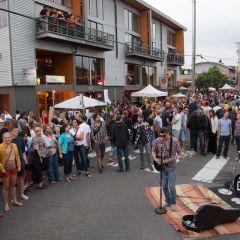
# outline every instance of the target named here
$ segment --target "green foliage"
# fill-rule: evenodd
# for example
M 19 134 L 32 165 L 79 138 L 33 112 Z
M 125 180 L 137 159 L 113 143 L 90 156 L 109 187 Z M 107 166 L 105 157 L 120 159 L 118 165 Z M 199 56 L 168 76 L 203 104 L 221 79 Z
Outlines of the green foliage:
M 209 68 L 208 72 L 204 72 L 198 75 L 196 81 L 196 87 L 199 89 L 208 89 L 209 87 L 213 87 L 217 89 L 218 89 L 223 86 L 226 82 L 227 81 L 227 77 L 224 76 L 216 66 L 212 66 L 214 67 Z

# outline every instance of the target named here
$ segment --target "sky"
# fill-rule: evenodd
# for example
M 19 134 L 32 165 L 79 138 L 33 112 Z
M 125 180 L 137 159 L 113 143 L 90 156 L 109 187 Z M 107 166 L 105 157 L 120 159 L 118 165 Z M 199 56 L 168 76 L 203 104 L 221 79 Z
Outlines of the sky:
M 236 42 L 240 42 L 240 0 L 196 0 L 197 4 L 197 15 L 196 20 L 197 24 L 196 31 L 196 53 L 201 55 L 206 59 L 196 58 L 197 62 L 208 61 L 219 62 L 220 58 L 225 65 L 238 65 L 236 52 L 237 48 L 235 44 Z M 187 27 L 187 32 L 185 32 L 185 68 L 191 68 L 192 40 L 192 0 L 144 0 L 148 3 L 186 27 Z

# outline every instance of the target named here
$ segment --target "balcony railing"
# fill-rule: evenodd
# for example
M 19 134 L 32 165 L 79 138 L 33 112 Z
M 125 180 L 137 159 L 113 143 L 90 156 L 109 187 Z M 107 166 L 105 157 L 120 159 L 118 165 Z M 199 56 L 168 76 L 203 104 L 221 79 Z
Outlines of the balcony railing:
M 125 43 L 125 50 L 126 56 L 130 56 L 130 57 L 134 56 L 144 58 L 155 61 L 164 61 L 164 51 L 156 48 L 150 47 L 152 46 L 145 45 L 141 43 L 137 42 L 131 42 L 129 43 Z
M 170 65 L 175 65 L 180 66 L 184 65 L 184 56 L 179 54 L 171 53 L 167 55 L 167 63 Z
M 36 29 L 38 38 L 53 38 L 81 44 L 89 45 L 93 46 L 93 44 L 98 45 L 95 47 L 105 47 L 110 50 L 114 47 L 114 35 L 101 31 L 93 29 L 87 28 L 82 24 L 69 21 L 63 19 L 51 17 L 47 16 L 37 18 Z

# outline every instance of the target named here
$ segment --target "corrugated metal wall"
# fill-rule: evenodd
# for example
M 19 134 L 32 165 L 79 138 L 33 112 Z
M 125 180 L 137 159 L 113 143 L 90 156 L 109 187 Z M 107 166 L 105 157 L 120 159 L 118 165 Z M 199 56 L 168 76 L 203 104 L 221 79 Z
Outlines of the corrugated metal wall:
M 11 64 L 10 50 L 9 31 L 8 16 L 7 12 L 1 11 L 0 12 L 0 87 L 7 86 L 11 86 L 12 84 Z M 8 2 L 6 1 L 4 2 L 0 2 L 0 7 L 6 9 L 7 9 L 7 6 Z

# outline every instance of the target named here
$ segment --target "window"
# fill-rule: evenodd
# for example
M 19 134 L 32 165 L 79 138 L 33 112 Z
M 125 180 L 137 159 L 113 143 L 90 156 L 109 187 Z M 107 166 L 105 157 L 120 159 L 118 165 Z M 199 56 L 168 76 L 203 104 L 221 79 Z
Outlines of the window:
M 101 31 L 103 31 L 103 24 L 98 23 L 93 21 L 88 21 L 88 26 L 89 28 Z
M 77 85 L 97 85 L 103 83 L 104 83 L 104 59 L 86 57 L 84 56 L 76 56 L 76 75 Z
M 168 84 L 171 88 L 172 87 L 176 86 L 176 70 L 174 70 L 168 69 L 167 72 L 171 73 L 169 78 L 168 79 Z
M 138 15 L 131 12 L 125 9 L 124 10 L 124 27 L 129 30 L 132 31 L 139 33 L 140 33 L 140 19 Z
M 171 46 L 174 46 L 175 48 L 176 44 L 176 34 L 174 32 L 168 31 L 167 32 L 167 44 Z
M 152 40 L 155 41 L 156 39 L 156 25 L 154 22 L 152 25 Z
M 139 37 L 137 37 L 133 35 L 126 33 L 125 34 L 124 38 L 125 36 L 125 42 L 128 43 L 132 43 L 132 42 L 136 43 L 139 42 L 137 43 L 141 42 L 141 38 Z
M 4 28 L 8 26 L 8 16 L 7 18 L 8 14 L 7 16 L 8 13 L 4 11 L 0 11 L 0 28 Z M 7 2 L 5 1 L 1 2 L 0 3 L 0 8 L 7 9 Z
M 37 77 L 40 78 L 40 84 L 46 84 L 46 81 L 45 76 L 48 75 L 55 75 L 55 69 L 54 56 L 51 54 L 46 55 L 44 54 L 37 54 L 36 58 L 37 68 Z
M 125 63 L 125 71 L 126 81 L 126 85 L 141 85 L 145 86 L 149 84 L 154 85 L 155 85 L 156 81 L 156 69 L 155 67 L 145 66 L 138 65 L 129 63 Z
M 72 0 L 47 0 L 53 2 L 57 4 L 65 6 L 69 8 L 71 8 L 71 4 L 72 6 L 71 1 Z
M 155 85 L 156 81 L 156 69 L 155 67 L 143 66 L 142 69 L 142 85 L 147 86 L 145 85 L 152 84 L 150 85 Z
M 140 85 L 140 71 L 141 67 L 142 66 L 133 64 L 127 63 L 126 62 L 125 67 L 126 84 L 127 85 Z
M 103 19 L 103 0 L 89 0 L 88 2 L 89 10 L 89 14 L 94 17 Z

